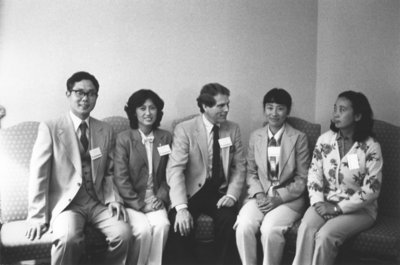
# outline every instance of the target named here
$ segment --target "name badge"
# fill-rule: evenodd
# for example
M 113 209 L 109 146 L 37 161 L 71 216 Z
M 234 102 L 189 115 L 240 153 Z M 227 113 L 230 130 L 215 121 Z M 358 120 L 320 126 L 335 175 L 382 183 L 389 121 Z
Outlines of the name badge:
M 220 148 L 224 148 L 232 146 L 232 142 L 230 137 L 224 137 L 226 138 L 222 138 L 218 140 L 219 142 Z
M 359 169 L 359 166 L 357 154 L 349 154 L 347 158 L 349 167 L 350 171 L 351 170 Z
M 279 157 L 280 155 L 280 147 L 268 147 L 268 157 Z
M 94 160 L 98 158 L 102 157 L 102 155 L 101 151 L 99 147 L 98 147 L 96 148 L 95 148 L 89 151 L 90 155 L 92 160 Z
M 164 146 L 157 147 L 160 157 L 161 156 L 167 155 L 171 153 L 171 150 L 169 145 L 162 145 Z

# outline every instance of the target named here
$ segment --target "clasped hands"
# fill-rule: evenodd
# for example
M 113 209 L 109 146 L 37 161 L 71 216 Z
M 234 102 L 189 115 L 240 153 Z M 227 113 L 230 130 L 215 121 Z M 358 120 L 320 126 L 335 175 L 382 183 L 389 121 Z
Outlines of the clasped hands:
M 187 208 L 183 208 L 183 209 L 178 210 L 176 216 L 174 226 L 174 232 L 179 232 L 181 236 L 188 236 L 194 227 L 194 223 L 192 215 L 190 213 Z M 235 203 L 234 199 L 226 195 L 225 195 L 219 199 L 216 205 L 218 209 L 224 207 L 232 207 Z
M 283 201 L 277 192 L 275 192 L 275 196 L 271 197 L 262 192 L 260 192 L 256 194 L 256 200 L 259 210 L 264 214 L 265 214 L 272 210 L 283 203 Z
M 338 212 L 335 211 L 335 207 L 339 207 L 335 204 L 330 202 L 325 202 L 318 202 L 313 205 L 313 206 L 318 214 L 323 218 L 326 220 L 330 219 L 338 215 Z

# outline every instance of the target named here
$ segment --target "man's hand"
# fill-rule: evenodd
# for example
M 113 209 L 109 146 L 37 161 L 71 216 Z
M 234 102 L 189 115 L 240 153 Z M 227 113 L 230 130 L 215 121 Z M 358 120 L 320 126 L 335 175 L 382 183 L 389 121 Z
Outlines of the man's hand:
M 124 206 L 121 204 L 117 202 L 112 202 L 108 204 L 108 209 L 112 216 L 113 216 L 116 214 L 118 220 L 120 220 L 121 217 L 123 221 L 126 222 L 128 221 L 128 215 Z
M 32 241 L 36 239 L 40 239 L 43 234 L 48 230 L 48 225 L 46 224 L 35 222 L 29 222 L 28 227 L 26 231 L 25 235 L 28 239 Z
M 232 207 L 235 203 L 235 201 L 230 197 L 226 195 L 224 195 L 224 196 L 220 198 L 216 205 L 218 209 L 222 207 Z
M 175 219 L 174 230 L 175 232 L 179 232 L 181 235 L 182 236 L 188 236 L 193 228 L 194 226 L 193 218 L 187 208 L 185 208 L 177 211 L 176 217 Z

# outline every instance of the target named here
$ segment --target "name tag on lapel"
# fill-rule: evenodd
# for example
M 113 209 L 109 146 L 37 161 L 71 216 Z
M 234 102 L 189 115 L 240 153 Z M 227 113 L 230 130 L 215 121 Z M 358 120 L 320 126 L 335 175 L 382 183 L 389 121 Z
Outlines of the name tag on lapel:
M 95 148 L 89 151 L 90 155 L 92 160 L 98 159 L 98 158 L 102 157 L 102 155 L 101 151 L 99 147 L 98 147 L 96 148 Z
M 350 170 L 354 170 L 359 169 L 359 166 L 357 154 L 349 154 L 348 157 L 348 162 L 349 168 Z
M 224 148 L 232 146 L 232 142 L 230 137 L 224 137 L 226 138 L 222 138 L 218 140 L 219 142 L 220 148 Z
M 164 146 L 157 147 L 160 157 L 161 156 L 167 155 L 171 153 L 171 150 L 169 145 L 162 145 Z
M 279 157 L 280 155 L 280 147 L 268 147 L 268 157 Z

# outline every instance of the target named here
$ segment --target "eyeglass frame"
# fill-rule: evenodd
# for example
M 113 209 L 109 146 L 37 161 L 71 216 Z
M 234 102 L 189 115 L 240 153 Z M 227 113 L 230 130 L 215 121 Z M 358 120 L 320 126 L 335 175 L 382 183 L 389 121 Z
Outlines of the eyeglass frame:
M 71 92 L 75 92 L 75 95 L 79 98 L 84 98 L 86 96 L 89 98 L 96 98 L 98 96 L 98 92 L 93 90 L 91 90 L 87 92 L 85 92 L 85 91 L 81 89 L 73 90 L 73 89 L 69 91 Z

